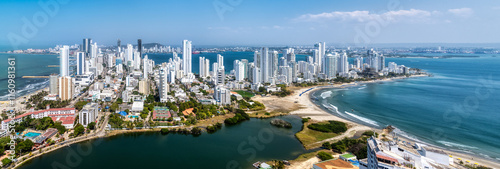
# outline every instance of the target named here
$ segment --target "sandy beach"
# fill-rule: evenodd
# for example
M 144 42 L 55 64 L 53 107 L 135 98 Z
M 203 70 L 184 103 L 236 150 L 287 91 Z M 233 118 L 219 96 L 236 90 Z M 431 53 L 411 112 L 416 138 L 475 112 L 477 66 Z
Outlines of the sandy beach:
M 290 88 L 294 91 L 292 95 L 282 98 L 275 96 L 257 96 L 252 99 L 264 103 L 266 106 L 266 111 L 271 111 L 277 107 L 276 105 L 287 105 L 280 107 L 282 109 L 288 107 L 298 107 L 298 109 L 292 110 L 291 109 L 290 114 L 299 116 L 303 118 L 310 118 L 316 121 L 326 121 L 333 120 L 347 123 L 350 127 L 348 134 L 343 134 L 342 137 L 350 137 L 356 131 L 361 131 L 372 130 L 380 133 L 383 130 L 366 126 L 331 114 L 314 104 L 310 99 L 310 94 L 318 90 L 326 88 L 340 88 L 345 86 L 360 85 L 360 84 L 373 83 L 390 81 L 400 79 L 404 79 L 407 77 L 398 77 L 400 78 L 395 78 L 362 82 L 358 82 L 357 84 L 352 83 L 339 85 L 316 86 L 312 87 L 296 88 Z M 451 155 L 456 163 L 460 160 L 456 159 L 459 158 L 463 161 L 469 160 L 470 164 L 479 163 L 477 164 L 493 168 L 500 168 L 500 164 L 497 162 L 469 154 L 447 150 L 433 145 L 427 144 L 429 148 L 444 152 L 446 154 Z M 320 160 L 316 157 L 310 159 L 299 163 L 294 163 L 288 168 L 300 168 L 304 166 L 309 167 L 315 162 Z M 333 141 L 339 139 L 335 137 L 323 141 Z M 424 77 L 425 75 L 411 76 L 410 78 L 417 77 Z M 269 104 L 271 108 L 268 107 Z

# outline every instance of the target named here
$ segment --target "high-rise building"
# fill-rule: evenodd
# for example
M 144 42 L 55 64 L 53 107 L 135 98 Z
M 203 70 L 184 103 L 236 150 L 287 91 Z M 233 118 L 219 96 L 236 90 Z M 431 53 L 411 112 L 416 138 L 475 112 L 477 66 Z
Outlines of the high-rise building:
M 141 54 L 139 55 L 142 59 L 142 39 L 138 39 L 138 52 Z
M 340 55 L 338 62 L 338 73 L 343 74 L 348 73 L 349 70 L 348 67 L 349 66 L 347 54 L 344 51 L 344 53 Z
M 217 86 L 214 93 L 214 97 L 218 105 L 227 105 L 231 104 L 231 100 L 230 95 L 231 97 L 231 92 L 227 89 L 222 86 L 218 85 L 220 86 Z
M 142 79 L 144 80 L 140 80 L 139 83 L 139 93 L 146 95 L 146 96 L 149 95 L 150 88 L 148 79 Z
M 89 38 L 85 38 L 87 39 L 83 39 L 82 49 L 81 49 L 84 53 L 85 51 L 86 56 L 89 57 L 90 55 L 91 50 L 90 45 L 92 44 L 92 40 Z
M 200 57 L 199 60 L 199 76 L 203 78 L 210 76 L 209 71 L 209 60 L 204 57 Z
M 260 79 L 262 83 L 269 82 L 270 80 L 270 73 L 272 73 L 271 67 L 272 63 L 271 59 L 269 56 L 269 52 L 267 47 L 264 47 L 260 52 L 260 57 L 259 62 L 260 60 L 260 66 L 259 66 L 261 73 Z
M 225 68 L 224 66 L 220 67 L 220 65 L 216 72 L 216 83 L 214 84 L 219 85 L 224 85 L 225 83 Z
M 59 98 L 62 100 L 71 100 L 73 96 L 73 92 L 74 88 L 73 85 L 72 78 L 68 76 L 61 76 L 58 81 L 59 85 Z
M 243 63 L 244 69 L 243 67 L 244 74 L 244 78 L 247 78 L 248 80 L 249 76 L 249 63 L 247 59 L 242 59 L 241 62 Z
M 326 79 L 332 79 L 336 77 L 337 71 L 337 56 L 335 56 L 339 54 L 334 55 L 330 54 L 329 54 L 324 57 L 323 68 L 324 66 L 324 74 Z
M 107 57 L 108 61 L 107 59 L 107 66 L 108 68 L 112 68 L 115 64 L 114 63 L 115 59 L 115 55 L 113 54 L 108 54 Z
M 89 124 L 96 121 L 98 114 L 98 107 L 97 103 L 87 103 L 89 104 L 85 105 L 79 113 L 79 123 L 83 125 L 85 128 Z
M 60 49 L 60 76 L 69 76 L 69 46 L 65 45 Z
M 235 81 L 238 81 L 239 82 L 244 80 L 244 65 L 241 61 L 237 60 L 235 60 L 235 68 L 234 66 L 235 74 Z
M 117 41 L 117 52 L 120 53 L 121 51 L 121 41 L 119 38 Z
M 133 61 L 133 46 L 131 44 L 127 44 L 127 47 L 125 61 L 126 63 L 125 64 L 130 67 L 132 65 Z
M 53 95 L 57 95 L 59 93 L 58 86 L 58 75 L 56 74 L 51 74 L 49 77 L 49 94 Z
M 224 57 L 222 55 L 218 54 L 217 55 L 217 61 L 219 68 L 223 66 L 224 66 Z
M 192 42 L 187 40 L 183 40 L 183 66 L 182 70 L 183 70 L 185 75 L 191 74 L 192 72 Z
M 159 85 L 158 87 L 160 99 L 161 102 L 167 102 L 167 96 L 169 91 L 168 74 L 168 70 L 164 68 L 161 68 L 160 71 Z
M 81 75 L 86 73 L 85 70 L 86 70 L 85 65 L 86 67 L 85 62 L 86 64 L 85 59 L 85 53 L 83 52 L 78 52 L 76 53 L 77 65 L 77 70 L 76 74 L 79 75 Z

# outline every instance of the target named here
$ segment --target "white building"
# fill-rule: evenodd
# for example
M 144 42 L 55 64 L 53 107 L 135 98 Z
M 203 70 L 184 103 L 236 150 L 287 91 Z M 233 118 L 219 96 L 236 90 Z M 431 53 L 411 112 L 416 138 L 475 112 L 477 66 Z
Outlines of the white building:
M 85 127 L 92 122 L 96 122 L 96 121 L 98 114 L 98 104 L 96 103 L 87 103 L 89 104 L 85 105 L 79 113 L 79 123 L 83 125 Z
M 183 66 L 182 70 L 184 70 L 184 74 L 187 75 L 192 73 L 192 42 L 187 40 L 183 40 L 183 59 L 182 57 L 183 62 Z
M 235 81 L 239 81 L 237 82 L 243 81 L 245 77 L 243 76 L 245 76 L 244 65 L 241 61 L 237 60 L 235 60 L 235 65 L 234 63 L 235 67 L 234 66 L 235 74 Z
M 337 67 L 336 69 L 337 63 L 337 56 L 338 54 L 335 55 L 329 54 L 324 57 L 323 68 L 324 71 L 323 72 L 325 76 L 324 78 L 327 79 L 332 79 L 336 77 L 337 71 Z
M 159 90 L 160 102 L 167 102 L 168 100 L 167 95 L 168 97 L 169 87 L 168 78 L 167 74 L 168 72 L 167 70 L 162 68 L 161 70 L 160 68 L 160 74 L 158 90 Z
M 230 95 L 231 97 L 231 92 L 227 89 L 222 86 L 217 86 L 214 93 L 214 97 L 218 105 L 227 105 L 231 104 L 231 100 Z
M 60 76 L 69 76 L 69 46 L 65 45 L 60 49 Z

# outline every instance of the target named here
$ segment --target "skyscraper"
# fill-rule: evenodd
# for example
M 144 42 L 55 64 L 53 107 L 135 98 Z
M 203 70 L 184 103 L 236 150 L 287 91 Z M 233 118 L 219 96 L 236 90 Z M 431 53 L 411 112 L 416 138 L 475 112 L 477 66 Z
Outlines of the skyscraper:
M 209 77 L 209 60 L 204 57 L 200 57 L 199 60 L 199 76 L 203 78 L 207 77 L 208 75 Z
M 56 74 L 51 74 L 49 77 L 49 94 L 53 95 L 57 95 L 59 91 L 58 90 L 58 75 Z
M 90 53 L 90 45 L 92 44 L 92 40 L 89 38 L 85 38 L 87 39 L 83 39 L 82 49 L 81 49 L 84 53 L 85 51 L 86 56 L 88 57 Z
M 239 81 L 243 81 L 244 79 L 244 66 L 243 62 L 239 61 L 240 60 L 235 60 L 235 64 L 234 68 L 235 72 L 235 80 L 239 82 Z
M 73 95 L 73 88 L 72 78 L 68 76 L 61 76 L 58 81 L 59 83 L 59 98 L 62 100 L 71 100 Z
M 269 75 L 272 70 L 271 71 L 271 67 L 272 63 L 271 60 L 269 56 L 269 52 L 267 47 L 264 47 L 260 52 L 260 57 L 259 62 L 260 60 L 260 65 L 259 67 L 261 72 L 261 76 L 260 77 L 261 82 L 269 82 Z
M 119 38 L 117 41 L 117 51 L 118 53 L 121 52 L 121 41 Z
M 142 57 L 142 39 L 138 39 L 138 52 L 139 52 L 141 59 Z
M 77 61 L 77 70 L 76 74 L 79 75 L 81 75 L 86 73 L 85 70 L 86 70 L 85 65 L 86 67 L 85 62 L 86 64 L 85 59 L 85 53 L 83 52 L 78 52 L 76 53 Z
M 192 72 L 192 42 L 187 40 L 183 40 L 183 66 L 182 70 L 183 70 L 185 75 L 191 74 Z
M 348 64 L 349 66 L 348 61 L 347 55 L 344 51 L 344 53 L 340 55 L 338 62 L 338 73 L 342 74 L 347 73 L 348 73 L 349 69 L 348 71 Z
M 69 76 L 69 46 L 65 45 L 60 49 L 60 76 Z
M 218 54 L 217 55 L 217 61 L 219 68 L 223 66 L 224 66 L 224 57 L 222 55 Z
M 161 68 L 160 71 L 159 85 L 158 90 L 159 88 L 160 101 L 163 102 L 167 102 L 167 96 L 169 91 L 168 74 L 168 69 L 164 68 Z
M 324 57 L 324 63 L 323 63 L 325 78 L 328 79 L 332 79 L 336 77 L 337 71 L 337 56 L 335 56 L 339 54 L 334 55 L 330 54 L 329 54 Z

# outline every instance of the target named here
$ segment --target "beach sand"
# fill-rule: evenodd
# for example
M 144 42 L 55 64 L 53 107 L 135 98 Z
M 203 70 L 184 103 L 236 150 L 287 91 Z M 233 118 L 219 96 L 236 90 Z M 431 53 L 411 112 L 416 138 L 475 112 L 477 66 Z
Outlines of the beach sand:
M 292 95 L 286 97 L 280 98 L 276 96 L 256 96 L 251 99 L 264 103 L 266 106 L 266 111 L 271 111 L 275 109 L 275 107 L 280 107 L 280 109 L 294 107 L 298 107 L 299 109 L 290 111 L 290 114 L 299 116 L 303 118 L 310 118 L 316 121 L 327 121 L 331 120 L 345 122 L 351 127 L 349 132 L 345 133 L 356 133 L 353 131 L 361 131 L 372 130 L 381 133 L 381 129 L 366 126 L 331 114 L 315 105 L 310 99 L 310 94 L 318 90 L 326 88 L 331 88 L 355 85 L 353 82 L 349 84 L 337 85 L 319 86 L 299 88 L 290 88 L 294 91 Z M 459 160 L 456 158 L 461 158 L 464 163 L 469 160 L 471 164 L 477 163 L 481 165 L 493 168 L 500 168 L 500 163 L 487 159 L 469 154 L 448 150 L 427 144 L 427 147 L 440 151 L 452 156 L 456 164 Z M 316 157 L 310 158 L 312 159 L 297 163 L 293 163 L 291 168 L 304 167 L 312 167 L 312 164 L 320 160 Z M 405 77 L 396 78 L 361 82 L 356 84 L 375 83 L 407 78 Z M 337 137 L 321 141 L 332 141 L 337 140 Z M 349 134 L 344 134 L 343 137 L 349 137 Z M 423 77 L 422 75 L 412 77 Z M 273 105 L 271 108 L 267 107 L 269 105 Z M 284 105 L 282 106 L 273 106 L 275 105 Z

